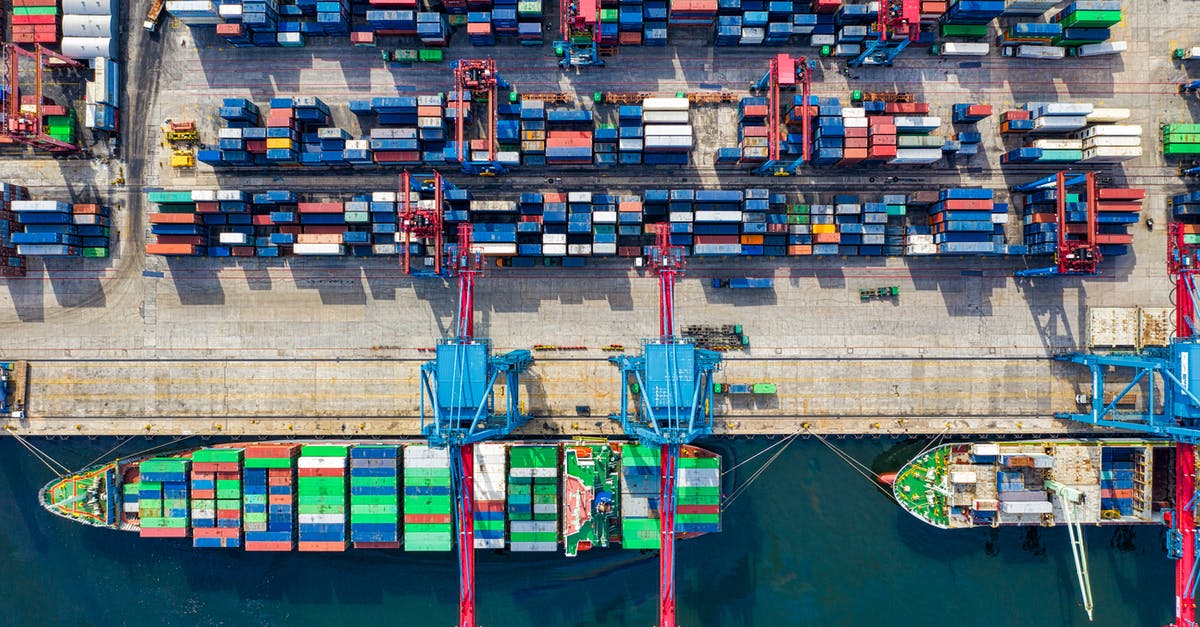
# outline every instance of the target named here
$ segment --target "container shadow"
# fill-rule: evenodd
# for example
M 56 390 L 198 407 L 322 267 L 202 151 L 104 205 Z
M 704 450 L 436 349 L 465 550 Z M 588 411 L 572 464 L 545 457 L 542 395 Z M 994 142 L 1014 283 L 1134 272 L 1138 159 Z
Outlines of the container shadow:
M 361 267 L 350 266 L 333 268 L 314 265 L 322 262 L 315 260 L 292 259 L 288 266 L 297 290 L 316 290 L 323 305 L 347 305 L 358 306 L 365 305 L 367 301 Z
M 69 258 L 47 257 L 42 259 L 44 268 L 59 305 L 65 308 L 87 307 L 91 308 L 104 307 L 107 302 L 100 278 L 103 267 L 93 269 L 86 259 L 82 269 L 79 258 Z M 106 260 L 103 264 L 95 264 L 102 266 L 108 265 Z
M 15 313 L 22 322 L 40 322 L 45 320 L 45 290 L 43 276 L 43 267 L 41 263 L 27 260 L 26 276 L 10 278 L 6 280 L 9 295 L 12 300 Z
M 219 277 L 221 266 L 217 260 L 205 258 L 190 258 L 169 256 L 165 259 L 170 272 L 170 276 L 182 305 L 223 305 L 226 298 Z

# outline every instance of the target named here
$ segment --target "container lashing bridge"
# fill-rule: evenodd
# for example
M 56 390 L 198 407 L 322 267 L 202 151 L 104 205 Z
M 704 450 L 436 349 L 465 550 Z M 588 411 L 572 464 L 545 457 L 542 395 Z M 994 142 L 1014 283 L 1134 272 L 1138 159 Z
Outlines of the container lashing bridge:
M 3 82 L 3 123 L 0 127 L 0 138 L 6 139 L 8 143 L 18 143 L 51 152 L 71 152 L 79 150 L 78 146 L 55 138 L 45 132 L 43 116 L 43 87 L 44 71 L 47 67 L 64 68 L 79 68 L 85 67 L 75 60 L 47 49 L 38 43 L 31 52 L 14 43 L 3 43 L 3 68 L 7 75 L 7 80 Z M 20 86 L 20 62 L 23 58 L 34 62 L 34 81 L 31 110 L 21 106 L 22 95 L 26 93 Z
M 602 67 L 605 63 L 600 57 L 598 44 L 599 34 L 599 2 L 595 0 L 560 0 L 560 19 L 561 41 L 555 42 L 555 51 L 561 58 L 559 64 L 562 69 L 592 66 Z
M 458 305 L 455 320 L 455 335 L 440 341 L 436 348 L 435 358 L 421 366 L 421 430 L 431 447 L 448 448 L 452 481 L 453 516 L 456 535 L 459 573 L 459 626 L 475 627 L 473 467 L 473 445 L 477 442 L 505 437 L 528 420 L 519 401 L 519 378 L 534 362 L 529 350 L 517 350 L 493 356 L 489 340 L 474 337 L 473 317 L 475 280 L 483 271 L 483 255 L 472 247 L 471 224 L 459 224 L 457 244 L 449 251 L 449 268 L 458 278 Z M 504 408 L 498 412 L 495 406 L 494 390 L 502 375 L 505 383 Z
M 454 94 L 456 155 L 464 173 L 476 175 L 495 175 L 504 173 L 505 169 L 496 159 L 497 146 L 498 92 L 500 88 L 508 88 L 509 84 L 500 77 L 494 59 L 473 60 L 463 59 L 453 63 L 455 86 Z M 465 131 L 468 103 L 485 101 L 486 111 L 486 150 L 476 151 L 466 144 Z
M 1054 266 L 1021 270 L 1014 274 L 1018 277 L 1031 277 L 1073 275 L 1095 275 L 1102 257 L 1098 241 L 1098 214 L 1097 205 L 1098 193 L 1095 172 L 1070 175 L 1064 171 L 1053 175 L 1011 188 L 1017 192 L 1030 192 L 1055 189 L 1057 240 Z M 1086 213 L 1085 230 L 1073 231 L 1068 222 L 1067 190 L 1084 185 Z
M 700 349 L 679 335 L 675 322 L 674 289 L 677 275 L 685 269 L 682 249 L 671 244 L 669 230 L 664 223 L 657 232 L 656 245 L 649 250 L 650 265 L 658 275 L 660 337 L 655 340 L 643 340 L 640 356 L 616 355 L 609 360 L 620 368 L 621 394 L 620 413 L 610 416 L 619 422 L 626 434 L 639 440 L 643 445 L 659 447 L 661 452 L 660 511 L 660 627 L 676 627 L 676 605 L 674 578 L 675 564 L 674 543 L 675 537 L 676 485 L 680 447 L 713 432 L 712 376 L 721 363 L 720 353 Z M 629 406 L 630 395 L 636 397 L 635 408 Z
M 752 90 L 767 94 L 768 160 L 756 169 L 756 173 L 764 175 L 787 176 L 795 173 L 800 166 L 808 162 L 811 157 L 811 119 L 809 114 L 812 73 L 815 66 L 804 57 L 795 57 L 785 54 L 778 54 L 770 60 L 767 72 L 752 85 Z M 781 92 L 795 90 L 799 86 L 802 102 L 800 106 L 801 128 L 801 154 L 791 161 L 781 158 L 782 147 L 787 131 L 781 119 L 781 110 L 787 103 L 781 101 Z
M 403 256 L 403 269 L 405 274 L 417 276 L 443 276 L 444 228 L 444 198 L 445 182 L 439 172 L 434 171 L 431 182 L 434 197 L 432 206 L 413 201 L 412 194 L 424 190 L 425 184 L 420 182 L 415 186 L 410 172 L 406 170 L 401 174 L 399 204 L 400 210 L 398 230 L 402 234 Z M 411 249 L 414 239 L 423 240 L 427 246 L 433 249 L 433 267 L 423 268 L 414 272 L 411 266 Z
M 1168 225 L 1167 270 L 1175 279 L 1176 336 L 1167 348 L 1145 348 L 1137 353 L 1116 355 L 1076 354 L 1063 355 L 1060 359 L 1087 366 L 1091 373 L 1090 411 L 1083 413 L 1058 413 L 1058 417 L 1089 424 L 1126 430 L 1176 441 L 1174 508 L 1166 513 L 1170 526 L 1166 538 L 1166 552 L 1176 563 L 1175 592 L 1175 620 L 1167 627 L 1196 627 L 1195 592 L 1200 573 L 1197 560 L 1196 508 L 1197 504 L 1195 447 L 1200 441 L 1200 377 L 1190 374 L 1200 370 L 1200 340 L 1198 336 L 1196 275 L 1200 270 L 1200 249 L 1185 242 L 1183 224 L 1174 222 Z M 1109 401 L 1105 402 L 1106 375 L 1116 370 L 1132 373 L 1132 380 L 1121 388 Z M 1147 402 L 1143 410 L 1120 409 L 1124 397 L 1140 385 L 1147 390 Z M 1161 390 L 1161 398 L 1156 396 L 1156 390 Z
M 875 28 L 877 36 L 873 38 L 869 37 L 864 43 L 863 51 L 856 57 L 848 62 L 849 67 L 859 67 L 865 64 L 891 66 L 895 58 L 913 42 L 920 38 L 920 0 L 883 0 L 880 5 Z

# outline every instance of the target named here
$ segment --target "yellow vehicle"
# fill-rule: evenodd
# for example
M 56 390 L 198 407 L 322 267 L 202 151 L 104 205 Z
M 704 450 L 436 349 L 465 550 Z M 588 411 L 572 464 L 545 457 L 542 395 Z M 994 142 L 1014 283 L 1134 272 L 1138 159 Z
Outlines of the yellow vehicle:
M 193 152 L 189 150 L 175 150 L 170 161 L 171 166 L 178 168 L 195 167 L 195 156 Z

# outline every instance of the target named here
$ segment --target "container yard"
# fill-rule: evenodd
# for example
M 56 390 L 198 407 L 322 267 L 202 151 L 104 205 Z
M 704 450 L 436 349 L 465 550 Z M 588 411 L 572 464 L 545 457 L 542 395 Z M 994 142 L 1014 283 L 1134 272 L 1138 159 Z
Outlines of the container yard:
M 36 527 L 72 522 L 126 532 L 147 552 L 174 550 L 216 559 L 284 559 L 299 577 L 321 565 L 378 561 L 448 573 L 458 596 L 439 588 L 424 602 L 465 626 L 506 622 L 488 592 L 515 564 L 545 564 L 552 588 L 587 588 L 636 571 L 620 609 L 582 600 L 551 624 L 729 624 L 732 619 L 702 614 L 723 588 L 687 564 L 760 531 L 737 514 L 794 440 L 806 440 L 863 480 L 845 488 L 892 501 L 892 516 L 854 524 L 896 526 L 905 534 L 984 534 L 1010 526 L 1038 527 L 1067 574 L 1043 584 L 1072 598 L 1055 622 L 1081 624 L 1126 601 L 1094 592 L 1111 566 L 1094 530 L 1153 524 L 1165 536 L 1157 569 L 1176 581 L 1153 619 L 1179 627 L 1195 624 L 1197 394 L 1191 379 L 1200 225 L 1199 15 L 1185 3 L 1136 0 L 608 0 L 553 3 L 542 0 L 149 0 L 120 6 L 106 0 L 16 0 L 4 12 L 0 114 L 0 420 L 4 433 L 52 470 L 17 506 Z M 824 520 L 805 488 L 824 479 L 807 476 L 753 504 L 760 519 Z M 853 458 L 849 438 L 922 445 L 883 465 Z M 115 449 L 86 464 L 59 462 L 63 442 L 113 437 Z M 747 550 L 746 582 L 773 556 Z M 604 572 L 555 571 L 563 555 Z M 1019 577 L 1023 562 L 1007 560 L 1003 576 Z

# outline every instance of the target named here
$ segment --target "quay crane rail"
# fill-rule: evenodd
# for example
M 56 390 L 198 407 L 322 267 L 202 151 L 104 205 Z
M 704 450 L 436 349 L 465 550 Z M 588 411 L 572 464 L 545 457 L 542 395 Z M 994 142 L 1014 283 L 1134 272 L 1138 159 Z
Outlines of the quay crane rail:
M 499 75 L 495 61 L 491 59 L 475 60 L 464 59 L 456 61 L 453 65 L 455 83 L 454 104 L 456 108 L 455 123 L 455 134 L 457 158 L 465 174 L 491 175 L 504 174 L 505 168 L 496 160 L 497 144 L 498 89 L 510 87 Z M 467 103 L 481 99 L 486 100 L 487 114 L 486 127 L 487 159 L 476 161 L 472 150 L 466 145 L 465 132 Z
M 1098 194 L 1095 171 L 1069 176 L 1064 172 L 1059 172 L 1054 175 L 1013 187 L 1013 191 L 1026 192 L 1055 189 L 1056 199 L 1057 241 L 1054 266 L 1016 271 L 1015 276 L 1022 277 L 1060 276 L 1065 275 L 1095 275 L 1102 257 L 1098 242 L 1098 215 L 1097 204 Z M 1068 189 L 1084 185 L 1086 200 L 1086 230 L 1082 233 L 1068 233 L 1066 198 Z
M 18 143 L 51 152 L 73 152 L 79 150 L 79 146 L 58 140 L 45 132 L 43 117 L 43 77 L 46 66 L 60 67 L 83 68 L 82 64 L 75 60 L 47 49 L 40 44 L 36 44 L 31 52 L 14 43 L 3 43 L 3 68 L 8 73 L 7 80 L 3 83 L 5 104 L 3 111 L 3 124 L 0 128 L 0 141 L 7 143 Z M 35 66 L 32 111 L 22 110 L 21 101 L 22 90 L 20 86 L 20 62 L 22 58 L 33 60 Z
M 491 355 L 491 341 L 474 337 L 474 288 L 476 279 L 483 271 L 483 254 L 472 247 L 471 224 L 459 224 L 457 244 L 450 251 L 449 268 L 458 278 L 458 304 L 455 320 L 455 335 L 440 341 L 436 348 L 436 358 L 421 366 L 421 431 L 432 448 L 448 448 L 452 481 L 453 518 L 456 533 L 459 575 L 459 627 L 472 627 L 476 624 L 475 593 L 473 474 L 474 444 L 485 440 L 503 438 L 528 421 L 529 415 L 523 412 L 520 402 L 519 378 L 534 362 L 530 350 L 514 350 L 502 355 Z M 495 410 L 494 389 L 501 375 L 505 378 L 506 405 L 502 413 Z M 431 408 L 432 418 L 426 421 L 427 406 Z
M 1168 438 L 1176 442 L 1174 509 L 1165 512 L 1170 524 L 1165 543 L 1168 556 L 1176 561 L 1175 594 L 1175 619 L 1168 627 L 1196 627 L 1196 587 L 1200 574 L 1197 559 L 1196 509 L 1197 505 L 1195 445 L 1200 441 L 1200 378 L 1188 375 L 1200 368 L 1200 340 L 1198 336 L 1196 275 L 1200 270 L 1200 249 L 1185 242 L 1183 224 L 1174 221 L 1168 225 L 1167 270 L 1175 279 L 1174 295 L 1176 316 L 1175 337 L 1168 348 L 1144 348 L 1139 353 L 1118 355 L 1070 354 L 1058 358 L 1088 367 L 1092 377 L 1089 413 L 1058 413 L 1059 418 Z M 1133 372 L 1133 379 L 1106 403 L 1105 375 L 1114 368 Z M 1121 409 L 1123 399 L 1138 386 L 1145 384 L 1148 400 L 1144 411 Z M 1156 388 L 1161 390 L 1161 398 L 1156 399 Z
M 883 0 L 880 4 L 875 29 L 879 35 L 875 38 L 869 38 L 864 43 L 863 51 L 856 57 L 847 62 L 850 67 L 859 67 L 865 64 L 891 66 L 895 58 L 911 44 L 920 38 L 920 0 Z
M 811 119 L 809 114 L 812 74 L 815 64 L 811 63 L 804 57 L 795 57 L 785 54 L 778 54 L 770 60 L 767 72 L 751 86 L 753 91 L 766 92 L 768 113 L 767 123 L 768 131 L 768 160 L 756 169 L 757 174 L 784 176 L 794 174 L 801 165 L 808 163 L 811 157 Z M 784 163 L 781 158 L 781 146 L 786 135 L 786 130 L 781 119 L 781 109 L 785 103 L 781 102 L 781 90 L 795 90 L 798 84 L 801 94 L 801 157 L 789 163 Z
M 674 296 L 676 276 L 683 271 L 685 260 L 680 247 L 671 244 L 669 229 L 664 223 L 657 231 L 656 245 L 649 250 L 650 265 L 658 276 L 660 337 L 655 340 L 643 340 L 641 356 L 618 355 L 609 359 L 620 368 L 621 394 L 620 413 L 610 417 L 620 422 L 625 433 L 645 445 L 659 447 L 661 453 L 660 508 L 660 627 L 676 627 L 675 566 L 675 543 L 676 484 L 681 446 L 713 432 L 712 393 L 712 376 L 722 360 L 719 353 L 700 349 L 678 334 L 675 317 Z M 637 398 L 636 410 L 629 408 L 630 394 Z

